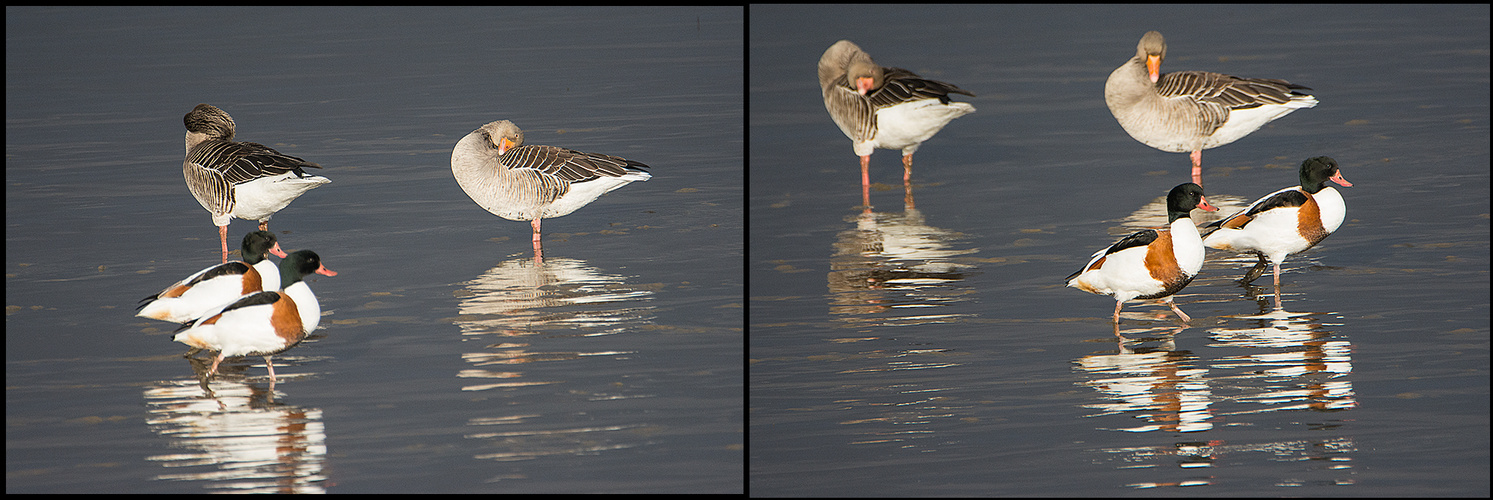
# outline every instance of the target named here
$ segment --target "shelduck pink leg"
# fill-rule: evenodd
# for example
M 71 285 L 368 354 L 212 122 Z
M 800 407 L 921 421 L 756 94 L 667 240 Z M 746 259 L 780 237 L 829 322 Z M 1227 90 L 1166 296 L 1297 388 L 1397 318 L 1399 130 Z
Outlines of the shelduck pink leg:
M 1181 310 L 1174 302 L 1172 296 L 1167 296 L 1164 300 L 1170 307 L 1179 317 L 1184 323 L 1189 322 L 1191 318 Z
M 208 376 L 211 376 L 217 373 L 217 369 L 220 363 L 226 358 L 226 354 L 220 352 L 219 356 L 216 357 L 213 364 L 208 372 Z
M 1282 304 L 1280 286 L 1280 263 L 1273 263 L 1274 273 L 1274 292 L 1276 309 L 1282 309 Z

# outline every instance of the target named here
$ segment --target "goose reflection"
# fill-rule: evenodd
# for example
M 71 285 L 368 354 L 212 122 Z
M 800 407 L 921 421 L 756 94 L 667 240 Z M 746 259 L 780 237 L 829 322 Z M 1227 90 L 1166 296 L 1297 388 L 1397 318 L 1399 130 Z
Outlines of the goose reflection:
M 580 260 L 565 258 L 550 258 L 542 265 L 535 265 L 531 260 L 517 259 L 502 262 L 475 279 L 464 283 L 458 306 L 460 316 L 454 321 L 464 335 L 500 334 L 506 336 L 518 336 L 552 332 L 593 336 L 619 333 L 643 324 L 653 306 L 645 305 L 654 292 L 650 287 L 628 283 L 625 277 L 606 274 Z
M 327 455 L 326 434 L 321 410 L 273 403 L 271 391 L 233 379 L 217 379 L 204 398 L 202 381 L 172 381 L 147 389 L 144 395 L 148 410 L 147 424 L 153 432 L 171 439 L 174 452 L 146 457 L 171 471 L 154 476 L 159 480 L 206 482 L 207 491 L 242 493 L 324 493 L 326 477 L 324 472 Z
M 844 220 L 856 226 L 838 233 L 827 279 L 831 298 L 831 314 L 855 325 L 892 323 L 903 325 L 951 321 L 968 314 L 933 314 L 928 308 L 965 300 L 973 291 L 958 283 L 975 270 L 973 265 L 954 261 L 956 257 L 978 252 L 977 248 L 960 248 L 955 245 L 964 237 L 960 233 L 928 225 L 922 212 L 908 206 L 904 212 L 897 214 L 866 211 L 849 216 Z
M 1167 215 L 1166 196 L 1163 195 L 1152 200 L 1128 215 L 1120 221 L 1120 225 L 1109 229 L 1109 235 L 1117 237 L 1122 237 L 1142 229 L 1165 228 L 1168 224 Z M 1222 218 L 1219 213 L 1231 214 L 1243 209 L 1252 201 L 1241 197 L 1229 195 L 1217 195 L 1209 193 L 1206 200 L 1219 210 L 1215 211 L 1193 211 L 1188 215 L 1199 228 Z
M 529 460 L 545 456 L 584 455 L 645 445 L 658 428 L 634 417 L 613 416 L 614 401 L 652 396 L 636 393 L 628 379 L 641 369 L 633 359 L 640 353 L 634 346 L 648 344 L 618 335 L 639 330 L 652 323 L 654 285 L 631 283 L 632 278 L 607 273 L 578 259 L 548 258 L 541 264 L 522 258 L 501 262 L 457 290 L 459 316 L 453 320 L 470 347 L 462 358 L 471 366 L 455 376 L 472 381 L 460 389 L 474 393 L 492 393 L 487 398 L 502 402 L 490 411 L 468 419 L 468 425 L 482 430 L 466 434 L 466 438 L 488 441 L 488 450 L 475 458 L 499 461 Z

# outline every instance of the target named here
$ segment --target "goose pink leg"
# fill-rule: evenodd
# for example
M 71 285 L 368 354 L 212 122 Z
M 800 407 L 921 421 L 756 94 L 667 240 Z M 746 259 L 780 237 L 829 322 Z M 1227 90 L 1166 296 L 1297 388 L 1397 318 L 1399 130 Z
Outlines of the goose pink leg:
M 228 253 L 228 249 L 226 236 L 227 232 L 227 225 L 223 226 L 219 226 L 221 249 L 221 263 L 226 263 Z
M 536 218 L 531 221 L 531 225 L 533 230 L 532 241 L 534 253 L 534 260 L 536 264 L 542 263 L 541 230 L 541 223 L 539 218 Z
M 1190 154 L 1192 165 L 1192 176 L 1193 182 L 1201 186 L 1203 185 L 1201 179 L 1201 150 L 1195 150 Z
M 904 165 L 904 183 L 906 184 L 910 183 L 910 179 L 911 165 L 912 155 L 908 154 L 903 156 L 902 161 Z
M 910 182 L 911 163 L 912 155 L 903 155 L 904 171 L 904 183 L 905 191 L 904 204 L 907 209 L 915 208 L 915 204 L 912 193 Z

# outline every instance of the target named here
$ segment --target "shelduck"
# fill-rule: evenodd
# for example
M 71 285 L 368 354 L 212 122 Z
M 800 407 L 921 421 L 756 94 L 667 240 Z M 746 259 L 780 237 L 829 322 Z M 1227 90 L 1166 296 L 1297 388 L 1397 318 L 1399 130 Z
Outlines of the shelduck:
M 1192 182 L 1201 185 L 1201 150 L 1229 144 L 1298 109 L 1315 107 L 1319 101 L 1306 92 L 1311 88 L 1276 79 L 1243 78 L 1211 72 L 1190 71 L 1159 74 L 1159 68 L 1166 55 L 1167 46 L 1163 37 L 1158 31 L 1149 31 L 1140 39 L 1134 57 L 1112 72 L 1105 85 L 1105 101 L 1122 128 L 1136 140 L 1154 148 L 1169 152 L 1191 152 Z
M 267 259 L 268 253 L 283 258 L 287 255 L 280 247 L 275 236 L 267 231 L 257 231 L 246 234 L 241 249 L 243 261 L 229 262 L 209 267 L 191 275 L 155 294 L 140 300 L 138 317 L 181 323 L 196 319 L 210 309 L 228 303 L 241 296 L 261 291 L 274 291 L 280 288 L 281 277 L 275 263 Z
M 271 357 L 295 346 L 317 327 L 320 319 L 320 307 L 316 297 L 302 278 L 312 273 L 333 276 L 338 274 L 325 268 L 317 254 L 308 249 L 290 253 L 279 265 L 283 288 L 279 291 L 257 292 L 211 309 L 193 322 L 182 325 L 177 331 L 174 340 L 196 348 L 220 351 L 207 375 L 214 375 L 222 360 L 230 356 L 264 356 L 272 383 L 275 379 Z
M 1134 299 L 1162 299 L 1184 323 L 1191 320 L 1173 301 L 1173 295 L 1189 284 L 1201 268 L 1204 257 L 1204 247 L 1200 236 L 1188 213 L 1194 208 L 1210 211 L 1218 210 L 1206 202 L 1202 188 L 1194 183 L 1185 183 L 1172 188 L 1167 197 L 1169 228 L 1143 230 L 1131 234 L 1105 249 L 1097 251 L 1083 268 L 1067 277 L 1066 285 L 1091 293 L 1113 296 L 1116 300 L 1113 321 L 1118 324 L 1122 303 Z
M 267 224 L 272 215 L 282 209 L 306 191 L 330 182 L 328 178 L 307 174 L 304 168 L 321 168 L 318 164 L 280 153 L 261 144 L 233 141 L 236 124 L 227 113 L 212 105 L 200 104 L 184 116 L 186 157 L 183 163 L 183 173 L 188 188 L 200 204 L 210 212 L 214 224 L 219 228 L 223 262 L 227 262 L 227 226 L 233 217 L 259 221 L 259 230 L 267 230 Z
M 590 203 L 606 193 L 636 181 L 646 181 L 651 178 L 646 164 L 614 156 L 577 151 L 553 146 L 524 145 L 524 132 L 509 120 L 488 123 L 463 137 L 454 148 L 451 160 L 453 175 L 466 194 L 484 209 L 505 219 L 530 222 L 536 263 L 542 260 L 541 235 L 541 219 L 564 216 Z
M 1263 275 L 1267 259 L 1273 265 L 1276 307 L 1280 308 L 1280 265 L 1287 256 L 1309 249 L 1337 230 L 1345 219 L 1346 209 L 1341 193 L 1326 184 L 1329 180 L 1345 187 L 1353 186 L 1342 177 L 1337 161 L 1329 157 L 1322 156 L 1305 159 L 1299 171 L 1300 185 L 1281 189 L 1257 200 L 1244 210 L 1208 225 L 1212 232 L 1203 240 L 1206 247 L 1241 253 L 1254 252 L 1258 257 L 1258 262 L 1240 281 L 1246 283 L 1251 282 Z
M 909 183 L 912 156 L 922 143 L 932 137 L 954 119 L 976 110 L 971 104 L 951 101 L 949 94 L 975 95 L 952 84 L 923 78 L 905 69 L 879 66 L 855 44 L 847 40 L 840 40 L 825 51 L 818 64 L 818 76 L 826 109 L 835 123 L 852 140 L 854 153 L 859 156 L 862 174 L 863 196 L 869 206 L 869 158 L 875 148 L 903 150 L 904 183 Z

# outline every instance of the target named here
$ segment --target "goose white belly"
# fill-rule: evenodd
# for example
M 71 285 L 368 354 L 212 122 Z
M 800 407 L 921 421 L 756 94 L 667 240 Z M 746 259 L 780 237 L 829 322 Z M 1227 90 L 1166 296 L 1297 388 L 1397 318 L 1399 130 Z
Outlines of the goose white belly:
M 1226 122 L 1205 139 L 1201 147 L 1207 149 L 1228 144 L 1254 132 L 1270 122 L 1292 112 L 1297 109 L 1316 106 L 1317 101 L 1313 99 L 1308 100 L 1303 99 L 1291 101 L 1285 104 L 1268 104 L 1252 108 L 1232 110 Z
M 276 212 L 284 208 L 306 191 L 330 182 L 328 178 L 311 175 L 300 177 L 294 172 L 287 172 L 282 174 L 261 178 L 234 186 L 235 194 L 235 205 L 231 215 L 245 220 L 266 220 Z
M 584 182 L 572 183 L 565 195 L 546 205 L 540 215 L 544 218 L 552 218 L 567 215 L 590 203 L 605 194 L 635 181 L 646 181 L 652 177 L 648 172 L 630 172 L 620 177 L 600 177 Z
M 932 137 L 954 119 L 974 111 L 974 107 L 968 103 L 956 102 L 944 104 L 937 99 L 924 99 L 880 109 L 876 112 L 877 132 L 873 146 L 884 149 L 902 149 L 905 155 L 914 152 L 920 144 Z M 857 154 L 861 154 L 858 147 Z

